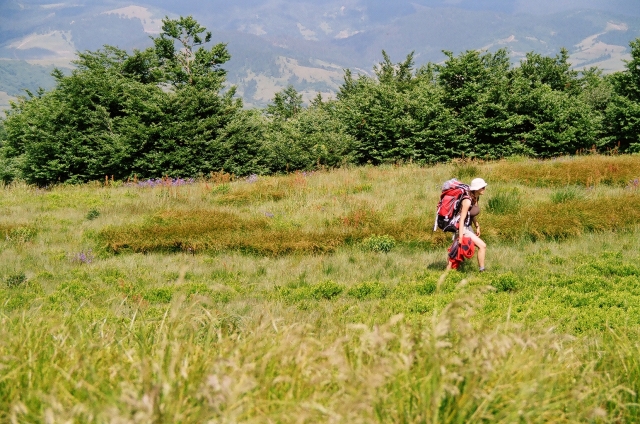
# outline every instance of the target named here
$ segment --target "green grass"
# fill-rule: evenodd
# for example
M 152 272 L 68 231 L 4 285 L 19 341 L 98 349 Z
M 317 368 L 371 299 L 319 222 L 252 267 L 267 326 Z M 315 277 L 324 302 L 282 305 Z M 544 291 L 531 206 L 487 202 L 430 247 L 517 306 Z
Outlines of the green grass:
M 18 184 L 2 189 L 0 200 L 0 422 L 35 422 L 599 422 L 631 422 L 639 420 L 640 252 L 637 192 L 614 181 L 577 189 L 582 196 L 555 201 L 555 194 L 576 184 L 569 175 L 564 183 L 490 178 L 511 169 L 555 172 L 555 162 L 514 161 L 466 165 L 489 183 L 479 218 L 488 247 L 487 272 L 478 274 L 476 260 L 464 262 L 459 272 L 445 273 L 445 248 L 451 238 L 431 231 L 440 184 L 460 170 L 458 165 L 361 168 L 276 177 L 261 177 L 257 182 L 208 180 L 181 187 L 138 188 L 121 185 L 59 186 L 46 191 Z M 587 157 L 568 160 L 575 168 L 599 170 L 588 161 L 632 168 L 635 157 Z M 518 207 L 505 207 L 515 195 Z

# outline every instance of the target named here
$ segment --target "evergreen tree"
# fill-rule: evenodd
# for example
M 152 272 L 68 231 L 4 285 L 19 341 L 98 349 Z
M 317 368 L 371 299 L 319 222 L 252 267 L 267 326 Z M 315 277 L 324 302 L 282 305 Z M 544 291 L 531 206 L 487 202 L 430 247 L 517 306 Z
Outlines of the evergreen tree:
M 615 74 L 609 78 L 615 93 L 605 112 L 605 130 L 609 147 L 618 148 L 624 152 L 640 152 L 640 37 L 630 43 L 631 51 L 631 60 L 626 62 L 626 70 Z

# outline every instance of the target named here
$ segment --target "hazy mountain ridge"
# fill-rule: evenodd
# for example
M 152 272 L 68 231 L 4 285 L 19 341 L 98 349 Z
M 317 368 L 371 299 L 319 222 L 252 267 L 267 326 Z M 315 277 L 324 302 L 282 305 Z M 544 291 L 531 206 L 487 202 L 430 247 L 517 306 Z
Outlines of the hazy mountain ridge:
M 634 0 L 587 0 L 580 3 L 595 10 L 570 10 L 544 15 L 526 14 L 535 10 L 524 1 L 488 0 L 460 0 L 456 2 L 437 0 L 398 1 L 391 4 L 382 0 L 331 0 L 321 3 L 280 0 L 242 0 L 232 3 L 217 0 L 206 3 L 187 0 L 179 3 L 161 0 L 150 6 L 144 3 L 104 0 L 85 5 L 70 3 L 51 4 L 40 0 L 24 1 L 10 0 L 0 7 L 0 58 L 23 59 L 36 64 L 68 65 L 77 50 L 94 50 L 107 43 L 129 50 L 151 46 L 149 36 L 158 32 L 161 17 L 191 14 L 214 33 L 214 40 L 228 43 L 232 59 L 227 65 L 230 83 L 236 84 L 247 105 L 263 105 L 282 87 L 292 84 L 310 98 L 320 91 L 328 95 L 336 90 L 342 79 L 342 68 L 355 68 L 367 73 L 381 58 L 381 50 L 386 50 L 394 61 L 401 61 L 410 52 L 414 50 L 417 64 L 443 60 L 442 49 L 458 52 L 470 49 L 495 49 L 507 47 L 516 63 L 526 52 L 534 51 L 553 56 L 562 47 L 569 48 L 575 66 L 600 66 L 607 71 L 622 69 L 628 42 L 640 36 L 640 9 Z M 544 1 L 551 10 L 557 10 L 564 3 Z M 6 91 L 0 80 L 0 91 Z

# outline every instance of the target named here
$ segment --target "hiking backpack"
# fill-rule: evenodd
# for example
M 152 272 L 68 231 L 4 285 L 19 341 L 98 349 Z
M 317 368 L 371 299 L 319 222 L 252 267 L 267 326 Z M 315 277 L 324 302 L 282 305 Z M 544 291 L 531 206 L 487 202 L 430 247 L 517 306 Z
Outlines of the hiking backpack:
M 469 191 L 469 186 L 459 181 L 454 178 L 443 183 L 439 204 L 437 205 L 436 216 L 434 224 L 434 232 L 439 228 L 446 232 L 456 232 L 458 225 L 460 208 L 463 199 L 470 198 Z

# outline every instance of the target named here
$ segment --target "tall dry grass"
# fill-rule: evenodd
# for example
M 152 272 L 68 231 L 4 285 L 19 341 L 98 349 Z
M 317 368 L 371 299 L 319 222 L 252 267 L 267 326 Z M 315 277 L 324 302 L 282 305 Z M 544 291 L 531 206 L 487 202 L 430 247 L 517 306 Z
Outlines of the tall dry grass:
M 633 376 L 638 374 L 637 345 L 632 339 L 615 334 L 603 345 L 556 334 L 543 328 L 527 330 L 506 321 L 501 324 L 471 323 L 480 297 L 465 295 L 419 322 L 407 322 L 399 315 L 380 325 L 349 324 L 326 329 L 296 322 L 295 315 L 273 316 L 261 308 L 236 323 L 202 302 L 173 301 L 157 316 L 144 315 L 135 305 L 114 305 L 109 311 L 97 312 L 85 307 L 67 314 L 35 309 L 29 315 L 3 316 L 0 332 L 3 370 L 1 420 L 9 422 L 320 422 L 491 422 L 630 421 L 637 417 Z
M 631 231 L 640 223 L 640 210 L 637 206 L 640 201 L 640 193 L 630 191 L 625 193 L 608 195 L 599 197 L 574 199 L 566 201 L 562 203 L 542 202 L 523 207 L 516 213 L 488 216 L 485 225 L 487 236 L 496 241 L 516 241 L 526 237 L 533 240 L 558 239 L 565 239 L 582 235 L 589 232 L 622 231 Z
M 323 220 L 311 229 L 290 223 L 275 222 L 263 216 L 244 215 L 219 209 L 191 210 L 166 210 L 148 217 L 142 224 L 110 227 L 100 231 L 99 238 L 111 252 L 118 253 L 125 251 L 140 252 L 220 252 L 230 250 L 267 255 L 334 252 L 340 246 L 355 244 L 373 235 L 388 235 L 401 242 L 426 248 L 443 247 L 449 243 L 450 236 L 432 231 L 433 217 L 424 210 L 407 216 L 398 216 L 368 207 L 349 210 L 345 215 Z M 559 203 L 548 200 L 515 203 L 506 211 L 488 208 L 480 217 L 485 236 L 492 242 L 512 242 L 524 239 L 539 240 L 559 240 L 592 232 L 627 231 L 640 224 L 640 210 L 637 206 L 640 196 L 635 190 L 621 193 L 614 192 L 596 196 L 575 198 Z
M 625 187 L 640 176 L 640 160 L 636 155 L 611 156 L 590 155 L 586 156 L 564 157 L 551 160 L 538 161 L 526 160 L 517 161 L 507 160 L 489 164 L 483 170 L 488 181 L 511 183 L 517 183 L 528 186 L 539 187 L 554 187 L 570 185 L 579 185 L 587 187 L 592 187 L 601 185 L 618 186 Z

